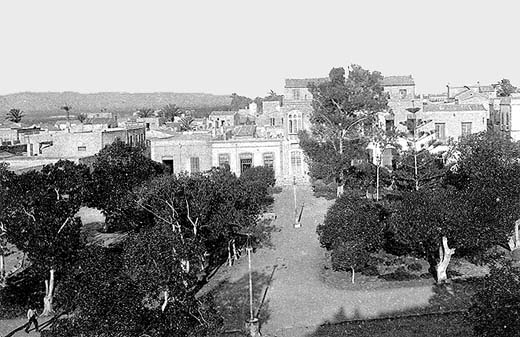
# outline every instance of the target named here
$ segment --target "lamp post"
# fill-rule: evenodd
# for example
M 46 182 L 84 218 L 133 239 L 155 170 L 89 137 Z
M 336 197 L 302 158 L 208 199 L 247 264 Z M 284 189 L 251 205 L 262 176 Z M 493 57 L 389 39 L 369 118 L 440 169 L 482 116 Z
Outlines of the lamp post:
M 247 234 L 247 245 L 246 249 L 248 256 L 248 263 L 249 285 L 249 302 L 250 316 L 246 323 L 246 327 L 251 337 L 257 337 L 261 336 L 259 329 L 259 322 L 258 318 L 254 317 L 253 304 L 253 290 L 252 279 L 251 258 L 251 254 L 252 248 L 250 242 L 250 234 Z
M 417 120 L 416 113 L 421 109 L 418 107 L 413 107 L 405 109 L 414 115 L 413 137 L 413 143 L 414 147 L 413 151 L 414 155 L 414 169 L 415 183 L 415 187 L 416 191 L 419 190 L 418 179 L 417 155 Z

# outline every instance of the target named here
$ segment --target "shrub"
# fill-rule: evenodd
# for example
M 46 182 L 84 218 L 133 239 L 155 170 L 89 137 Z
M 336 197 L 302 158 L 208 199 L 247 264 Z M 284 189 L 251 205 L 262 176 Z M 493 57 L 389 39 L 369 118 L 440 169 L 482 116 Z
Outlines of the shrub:
M 408 269 L 412 271 L 421 271 L 422 269 L 422 264 L 418 262 L 414 262 L 408 265 Z
M 482 282 L 477 286 L 477 290 L 475 294 L 472 298 L 472 304 L 469 310 L 469 320 L 473 325 L 475 336 L 516 336 L 520 330 L 520 321 L 518 318 L 520 307 L 520 270 L 509 265 L 497 267 L 497 266 L 492 267 L 490 274 L 484 278 Z
M 362 242 L 349 241 L 339 245 L 333 250 L 331 256 L 333 270 L 337 270 L 350 271 L 352 268 L 357 269 L 365 266 L 369 258 L 369 254 L 366 249 Z
M 371 265 L 369 264 L 360 269 L 360 272 L 365 275 L 368 276 L 379 276 L 380 274 L 376 265 Z
M 394 272 L 389 274 L 381 275 L 380 278 L 385 280 L 388 281 L 406 281 L 416 279 L 418 278 L 418 276 L 411 274 L 403 267 L 398 267 Z
M 368 252 L 373 252 L 381 249 L 384 229 L 384 224 L 381 220 L 381 207 L 377 204 L 370 200 L 357 198 L 344 194 L 341 198 L 337 199 L 327 212 L 324 223 L 318 226 L 317 231 L 322 246 L 329 250 L 335 249 L 340 244 L 347 241 L 356 242 L 362 242 Z

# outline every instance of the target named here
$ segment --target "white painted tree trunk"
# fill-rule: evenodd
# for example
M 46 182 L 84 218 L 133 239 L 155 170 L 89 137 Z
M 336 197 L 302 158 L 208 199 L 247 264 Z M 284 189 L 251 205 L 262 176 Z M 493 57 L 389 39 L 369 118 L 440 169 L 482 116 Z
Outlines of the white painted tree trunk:
M 376 201 L 380 200 L 379 199 L 379 194 L 380 176 L 380 165 L 377 165 L 376 172 Z
M 512 251 L 517 249 L 520 248 L 520 235 L 519 231 L 520 219 L 515 222 L 514 236 L 510 237 L 508 244 L 510 249 Z
M 353 283 L 355 283 L 355 271 L 353 267 L 351 267 L 352 272 L 351 281 Z
M 441 283 L 447 280 L 447 268 L 451 259 L 451 257 L 455 252 L 454 248 L 449 249 L 447 239 L 444 235 L 442 238 L 442 246 L 439 247 L 439 262 L 436 267 L 437 277 L 437 283 Z
M 166 290 L 162 293 L 164 293 L 164 301 L 161 307 L 162 312 L 164 312 L 167 306 L 168 302 L 168 291 Z
M 5 268 L 5 260 L 3 252 L 2 247 L 0 247 L 0 286 L 5 286 L 5 279 L 6 275 Z
M 54 278 L 55 270 L 51 268 L 50 272 L 50 276 L 49 280 L 45 280 L 45 287 L 46 293 L 44 299 L 44 309 L 42 315 L 43 316 L 47 316 L 53 314 L 53 300 L 54 282 Z

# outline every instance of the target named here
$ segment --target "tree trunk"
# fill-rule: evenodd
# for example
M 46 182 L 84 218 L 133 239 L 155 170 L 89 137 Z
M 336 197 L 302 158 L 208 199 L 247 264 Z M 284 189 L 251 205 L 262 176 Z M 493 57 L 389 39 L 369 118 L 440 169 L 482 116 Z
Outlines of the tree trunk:
M 519 231 L 520 219 L 515 222 L 515 224 L 514 235 L 511 237 L 510 238 L 509 242 L 508 242 L 510 250 L 512 251 L 517 249 L 520 248 L 520 235 Z
M 379 201 L 379 194 L 380 176 L 380 165 L 377 165 L 376 170 L 376 201 Z
M 49 280 L 45 280 L 45 287 L 46 293 L 44 299 L 44 309 L 42 315 L 43 316 L 47 316 L 53 314 L 53 302 L 54 280 L 54 276 L 55 270 L 51 268 L 50 272 L 50 276 Z
M 6 278 L 5 280 L 6 275 L 5 268 L 5 263 L 3 251 L 3 247 L 0 247 L 0 287 L 4 287 L 5 286 Z
M 337 198 L 341 197 L 343 195 L 344 191 L 344 180 L 343 167 L 341 167 L 339 175 L 339 180 L 337 186 Z M 341 133 L 339 141 L 339 151 L 341 157 L 343 153 L 343 141 L 344 131 L 341 131 Z
M 162 312 L 164 312 L 168 303 L 168 292 L 166 289 L 164 292 L 164 301 L 161 307 Z
M 447 239 L 444 235 L 442 238 L 442 246 L 439 247 L 439 261 L 436 267 L 437 279 L 437 283 L 441 283 L 447 280 L 447 268 L 451 259 L 451 256 L 454 254 L 455 250 L 454 248 L 449 249 Z
M 351 281 L 354 285 L 355 281 L 355 272 L 354 267 L 351 267 L 352 273 L 351 277 Z

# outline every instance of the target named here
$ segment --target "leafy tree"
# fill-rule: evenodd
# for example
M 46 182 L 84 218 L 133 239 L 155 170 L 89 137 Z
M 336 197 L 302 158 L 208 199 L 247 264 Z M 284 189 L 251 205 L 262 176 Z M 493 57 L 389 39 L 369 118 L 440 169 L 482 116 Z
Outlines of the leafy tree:
M 328 209 L 323 224 L 318 225 L 317 230 L 321 245 L 328 250 L 333 250 L 340 245 L 348 241 L 364 242 L 364 246 L 368 252 L 374 252 L 378 250 L 382 247 L 382 241 L 385 228 L 384 220 L 385 216 L 385 212 L 381 205 L 367 199 L 344 194 Z
M 82 113 L 81 113 L 77 115 L 77 118 L 80 122 L 81 123 L 83 124 L 87 118 L 87 115 Z
M 367 139 L 363 136 L 367 125 L 371 125 L 375 118 L 377 113 L 387 109 L 387 99 L 381 84 L 382 76 L 378 71 L 370 72 L 357 65 L 351 65 L 347 79 L 343 68 L 333 68 L 329 74 L 329 81 L 316 86 L 311 85 L 309 89 L 313 95 L 313 105 L 314 111 L 311 117 L 312 129 L 312 135 L 302 137 L 304 141 L 301 144 L 311 163 L 311 174 L 319 172 L 321 176 L 329 177 L 335 177 L 343 184 L 345 170 L 350 166 L 352 159 L 359 158 L 359 154 L 365 152 Z M 331 155 L 323 156 L 323 152 Z M 341 194 L 339 188 L 337 194 Z
M 120 230 L 132 228 L 146 223 L 148 216 L 137 208 L 132 191 L 142 183 L 163 172 L 164 167 L 148 158 L 144 154 L 144 149 L 137 147 L 133 147 L 118 140 L 103 149 L 96 155 L 92 173 L 92 181 L 89 185 L 90 195 L 88 201 L 89 206 L 101 209 L 106 217 L 105 230 Z
M 424 189 L 433 188 L 441 185 L 446 175 L 449 168 L 446 164 L 441 154 L 434 154 L 425 149 L 418 152 L 411 149 L 410 150 L 401 152 L 396 159 L 395 168 L 392 173 L 392 178 L 397 189 L 401 191 L 419 190 Z
M 342 242 L 333 250 L 331 255 L 332 265 L 334 270 L 351 270 L 352 274 L 351 278 L 351 282 L 355 284 L 355 270 L 361 268 L 365 266 L 369 260 L 369 255 L 363 241 L 355 241 L 351 240 L 351 241 Z
M 517 335 L 520 328 L 520 320 L 517 319 L 520 312 L 520 272 L 518 268 L 507 264 L 503 266 L 493 266 L 489 274 L 478 285 L 476 293 L 472 298 L 472 304 L 469 310 L 469 320 L 473 325 L 474 335 L 480 337 L 503 337 Z
M 381 121 L 378 121 L 373 124 L 370 134 L 371 134 L 371 140 L 370 142 L 374 150 L 375 157 L 374 159 L 374 163 L 376 167 L 376 201 L 380 200 L 379 199 L 380 183 L 380 172 L 383 167 L 383 154 L 385 150 L 390 149 L 399 149 L 401 145 L 397 142 L 401 134 L 394 128 L 387 129 L 385 125 L 381 125 Z
M 233 111 L 237 111 L 240 109 L 244 109 L 248 107 L 251 102 L 253 102 L 250 98 L 233 93 L 231 96 L 232 100 L 230 104 L 230 109 Z
M 13 179 L 14 175 L 12 172 L 7 169 L 8 165 L 4 163 L 0 163 L 0 287 L 5 286 L 5 282 L 7 276 L 5 268 L 5 261 L 4 257 L 7 252 L 7 229 L 3 219 L 7 216 L 9 201 L 9 186 Z
M 155 266 L 165 266 L 177 263 L 172 255 L 171 245 L 166 245 L 170 236 L 162 237 L 163 231 L 155 232 L 147 228 L 144 232 L 134 235 L 129 242 L 118 248 L 110 249 L 94 246 L 87 247 L 82 253 L 78 262 L 70 273 L 58 298 L 72 314 L 58 321 L 51 331 L 53 336 L 144 336 L 205 336 L 220 329 L 221 321 L 205 300 L 195 300 L 193 296 L 184 295 L 183 292 L 171 294 L 170 303 L 163 311 L 155 293 L 150 291 L 152 285 L 146 282 L 157 283 L 163 276 L 173 281 L 174 276 L 161 273 L 162 269 L 156 269 Z M 140 263 L 145 263 L 152 268 L 146 271 Z M 152 237 L 158 242 L 156 246 L 152 241 Z
M 10 121 L 15 123 L 19 123 L 22 119 L 24 115 L 22 111 L 19 109 L 13 108 L 8 111 L 6 119 Z
M 19 249 L 27 254 L 35 269 L 42 278 L 48 272 L 50 278 L 45 280 L 46 294 L 44 298 L 44 314 L 50 314 L 53 310 L 53 303 L 55 276 L 65 274 L 73 263 L 78 252 L 83 246 L 80 236 L 81 220 L 75 216 L 83 201 L 83 182 L 88 179 L 89 171 L 85 166 L 75 164 L 68 161 L 60 161 L 56 164 L 44 166 L 41 172 L 30 171 L 14 177 L 9 189 L 7 211 L 3 219 L 7 235 L 7 239 Z
M 162 108 L 161 111 L 162 116 L 166 118 L 169 122 L 174 122 L 175 118 L 176 117 L 180 117 L 183 113 L 182 109 L 175 104 L 169 103 Z
M 245 185 L 250 187 L 250 195 L 255 195 L 261 204 L 264 205 L 268 204 L 272 202 L 272 198 L 269 197 L 269 189 L 275 186 L 276 181 L 275 177 L 275 173 L 273 169 L 269 167 L 257 166 L 259 167 L 253 167 L 243 172 L 239 178 L 240 182 Z
M 138 116 L 142 118 L 154 117 L 154 110 L 150 108 L 140 108 L 137 112 Z
M 517 88 L 511 84 L 509 79 L 503 79 L 496 84 L 497 94 L 500 97 L 507 97 L 516 92 Z
M 207 172 L 189 175 L 184 174 L 159 177 L 142 186 L 138 193 L 138 203 L 141 208 L 153 216 L 155 224 L 165 224 L 176 229 L 181 241 L 193 236 L 202 241 L 198 246 L 204 247 L 204 251 L 191 256 L 191 265 L 202 263 L 205 266 L 216 266 L 231 253 L 230 246 L 233 241 L 240 245 L 244 239 L 242 233 L 248 233 L 255 227 L 258 215 L 261 209 L 263 200 L 258 193 L 259 188 L 252 184 L 244 184 L 233 174 L 227 170 L 213 169 Z

